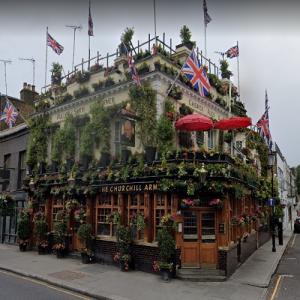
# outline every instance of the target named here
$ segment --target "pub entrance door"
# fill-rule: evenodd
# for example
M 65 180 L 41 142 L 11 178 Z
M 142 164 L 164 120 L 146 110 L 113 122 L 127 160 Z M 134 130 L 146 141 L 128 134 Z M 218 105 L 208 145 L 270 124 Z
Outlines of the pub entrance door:
M 182 267 L 212 267 L 216 267 L 217 255 L 216 227 L 216 213 L 213 211 L 206 211 L 194 210 L 190 209 L 183 212 L 183 237 L 182 262 Z

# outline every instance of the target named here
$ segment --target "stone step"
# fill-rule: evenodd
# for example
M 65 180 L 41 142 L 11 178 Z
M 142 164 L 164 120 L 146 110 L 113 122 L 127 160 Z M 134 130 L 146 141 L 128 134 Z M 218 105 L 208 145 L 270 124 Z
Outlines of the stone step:
M 196 282 L 218 282 L 225 281 L 226 277 L 224 271 L 219 270 L 215 269 L 211 269 L 191 268 L 182 268 L 178 270 L 177 275 L 178 278 L 184 280 Z

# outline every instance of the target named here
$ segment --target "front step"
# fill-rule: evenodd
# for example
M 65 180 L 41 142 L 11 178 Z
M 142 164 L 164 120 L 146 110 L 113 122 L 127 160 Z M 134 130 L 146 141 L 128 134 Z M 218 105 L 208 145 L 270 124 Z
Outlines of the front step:
M 189 281 L 198 282 L 221 282 L 226 280 L 225 272 L 221 270 L 215 269 L 211 269 L 191 268 L 182 268 L 177 270 L 177 277 L 180 279 Z

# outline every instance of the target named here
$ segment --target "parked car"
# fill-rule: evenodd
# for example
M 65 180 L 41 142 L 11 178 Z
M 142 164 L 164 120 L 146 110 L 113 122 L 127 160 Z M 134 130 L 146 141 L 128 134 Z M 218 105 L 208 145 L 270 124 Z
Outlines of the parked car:
M 294 222 L 294 233 L 300 233 L 300 217 L 297 217 Z

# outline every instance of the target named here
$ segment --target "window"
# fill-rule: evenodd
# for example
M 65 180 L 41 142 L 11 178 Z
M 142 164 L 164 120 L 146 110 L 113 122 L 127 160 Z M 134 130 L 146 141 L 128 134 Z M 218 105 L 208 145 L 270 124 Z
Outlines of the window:
M 212 130 L 209 130 L 208 133 L 208 149 L 213 149 L 214 145 L 214 140 L 213 142 L 214 136 L 214 135 Z
M 171 195 L 169 194 L 164 194 L 166 195 L 159 193 L 161 194 L 156 194 L 154 200 L 154 237 L 156 240 L 157 233 L 160 228 L 159 224 L 161 219 L 164 215 L 171 214 L 171 210 L 172 204 Z
M 3 167 L 4 171 L 7 170 L 9 170 L 11 166 L 11 154 L 7 154 L 5 155 L 4 156 L 4 165 Z M 4 183 L 2 187 L 3 192 L 4 191 L 9 190 L 9 183 Z
M 19 157 L 18 174 L 18 189 L 20 189 L 22 188 L 22 184 L 24 179 L 26 175 L 26 153 L 25 151 L 21 151 L 20 153 L 19 151 Z
M 54 199 L 52 203 L 53 203 L 52 208 L 52 231 L 54 228 L 55 223 L 59 222 L 57 221 L 56 220 L 56 216 L 58 212 L 64 209 L 64 204 L 62 199 Z
M 115 124 L 115 155 L 120 155 L 121 151 L 121 138 L 120 140 L 121 132 L 121 128 L 120 121 L 116 121 Z
M 128 211 L 127 209 L 128 217 L 128 223 L 130 223 L 130 222 L 135 215 L 140 214 L 143 216 L 145 216 L 145 207 L 144 194 L 131 194 L 133 195 L 128 195 Z M 140 231 L 133 232 L 133 235 L 134 239 L 141 240 L 145 239 L 144 238 L 144 230 L 140 230 Z
M 196 134 L 196 142 L 199 147 L 203 146 L 204 144 L 204 131 L 197 131 Z
M 215 242 L 215 213 L 203 213 L 201 216 L 201 234 L 202 242 L 211 243 L 211 242 Z
M 194 211 L 184 211 L 183 216 L 183 227 L 184 239 L 198 239 L 198 234 L 197 217 L 197 213 Z
M 97 226 L 96 231 L 97 235 L 110 236 L 115 236 L 116 230 L 117 225 L 110 222 L 108 220 L 113 213 L 117 213 L 119 210 L 118 211 L 119 204 L 118 195 L 116 194 L 110 195 L 106 194 L 102 194 L 97 200 L 96 207 L 96 214 Z

